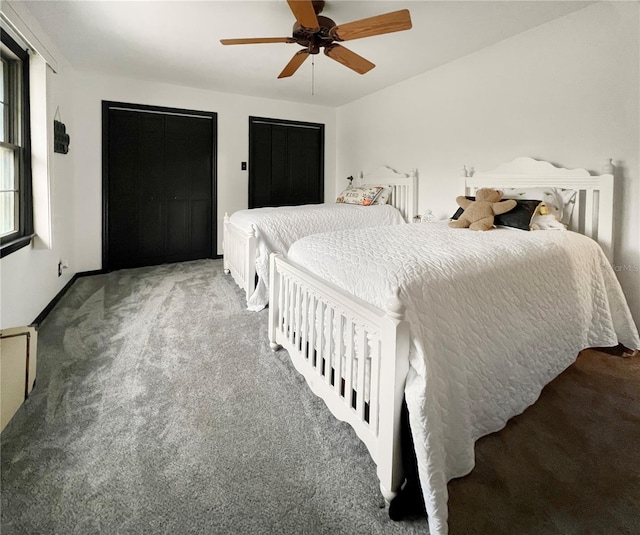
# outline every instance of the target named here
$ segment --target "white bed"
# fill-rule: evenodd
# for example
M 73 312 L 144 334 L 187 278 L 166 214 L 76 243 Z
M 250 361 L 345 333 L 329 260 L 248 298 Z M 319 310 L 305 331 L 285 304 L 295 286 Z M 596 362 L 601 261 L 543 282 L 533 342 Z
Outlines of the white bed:
M 334 415 L 352 426 L 375 460 L 382 494 L 390 502 L 403 480 L 399 435 L 401 402 L 406 397 L 431 535 L 447 534 L 447 481 L 469 473 L 474 465 L 474 443 L 479 437 L 498 430 L 537 399 L 543 387 L 571 364 L 584 347 L 623 345 L 637 350 L 640 346 L 637 330 L 609 261 L 612 257 L 613 178 L 610 167 L 604 175 L 590 176 L 586 170 L 569 170 L 521 157 L 490 172 L 463 178 L 467 195 L 478 187 L 553 187 L 579 190 L 572 232 L 495 229 L 487 232 L 453 229 L 443 222 L 332 232 L 303 238 L 290 248 L 288 260 L 276 254 L 271 257 L 269 336 L 273 349 L 286 348 L 296 369 L 304 375 L 312 391 L 323 399 Z
M 268 302 L 269 254 L 275 252 L 286 254 L 291 244 L 299 238 L 316 233 L 347 228 L 362 228 L 410 222 L 416 213 L 417 199 L 417 178 L 415 170 L 408 174 L 399 173 L 388 167 L 381 167 L 377 171 L 359 178 L 354 186 L 377 185 L 387 186 L 391 190 L 387 205 L 361 206 L 329 202 L 324 204 L 240 210 L 230 217 L 225 213 L 224 222 L 223 247 L 225 273 L 230 273 L 239 287 L 245 291 L 248 308 L 255 311 L 263 309 Z

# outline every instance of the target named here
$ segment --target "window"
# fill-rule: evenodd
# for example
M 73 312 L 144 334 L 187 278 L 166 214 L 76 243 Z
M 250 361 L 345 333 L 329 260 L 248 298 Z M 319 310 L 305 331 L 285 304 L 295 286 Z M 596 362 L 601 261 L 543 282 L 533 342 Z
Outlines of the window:
M 31 179 L 30 121 L 29 110 L 29 58 L 27 52 L 14 41 L 5 31 L 1 34 L 1 55 L 2 67 L 0 83 L 0 240 L 0 256 L 4 257 L 29 243 L 33 235 Z

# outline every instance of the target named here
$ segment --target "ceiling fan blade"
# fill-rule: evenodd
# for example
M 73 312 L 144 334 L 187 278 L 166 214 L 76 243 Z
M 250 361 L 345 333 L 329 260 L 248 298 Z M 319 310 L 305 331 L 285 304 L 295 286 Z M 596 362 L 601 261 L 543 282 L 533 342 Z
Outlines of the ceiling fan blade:
M 251 44 L 276 43 L 292 43 L 296 41 L 292 38 L 288 37 L 276 37 L 272 38 L 249 38 L 227 39 L 220 39 L 221 44 L 226 45 Z
M 316 31 L 319 29 L 319 25 L 312 0 L 287 0 L 288 4 L 298 23 L 302 26 Z
M 304 49 L 297 52 L 292 58 L 279 75 L 278 78 L 283 78 L 292 76 L 298 69 L 307 58 L 310 54 L 308 49 Z
M 325 47 L 325 54 L 331 58 L 360 74 L 364 74 L 374 68 L 376 65 L 345 47 L 338 44 L 332 44 L 332 45 Z
M 331 29 L 330 33 L 335 40 L 344 41 L 356 39 L 411 29 L 412 25 L 409 11 L 405 9 L 339 25 Z

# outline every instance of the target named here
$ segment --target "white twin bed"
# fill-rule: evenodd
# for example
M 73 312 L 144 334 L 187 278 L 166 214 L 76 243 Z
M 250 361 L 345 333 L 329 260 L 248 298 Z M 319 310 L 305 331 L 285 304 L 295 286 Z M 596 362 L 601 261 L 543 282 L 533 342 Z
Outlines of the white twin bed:
M 275 252 L 286 254 L 290 246 L 298 239 L 308 235 L 342 229 L 350 229 L 395 225 L 411 221 L 416 212 L 417 198 L 417 177 L 415 172 L 400 174 L 386 166 L 360 179 L 361 187 L 379 185 L 387 187 L 388 199 L 387 204 L 366 206 L 331 202 L 323 204 L 240 210 L 224 218 L 223 250 L 225 272 L 230 273 L 239 287 L 245 291 L 248 309 L 256 311 L 263 309 L 268 304 L 269 254 Z
M 543 387 L 571 364 L 584 347 L 623 345 L 633 349 L 640 348 L 640 339 L 610 262 L 612 255 L 613 178 L 611 168 L 598 177 L 583 170 L 569 170 L 521 157 L 490 172 L 463 177 L 467 195 L 479 187 L 513 188 L 557 188 L 577 190 L 571 230 L 527 231 L 498 228 L 484 233 L 452 228 L 441 222 L 334 231 L 304 237 L 289 246 L 287 256 L 271 255 L 269 301 L 269 337 L 273 349 L 286 348 L 296 369 L 305 377 L 312 391 L 323 399 L 334 415 L 352 426 L 375 460 L 382 494 L 391 501 L 403 481 L 400 442 L 401 401 L 406 398 L 431 535 L 447 534 L 447 481 L 469 473 L 474 465 L 474 443 L 479 437 L 498 430 L 537 399 Z

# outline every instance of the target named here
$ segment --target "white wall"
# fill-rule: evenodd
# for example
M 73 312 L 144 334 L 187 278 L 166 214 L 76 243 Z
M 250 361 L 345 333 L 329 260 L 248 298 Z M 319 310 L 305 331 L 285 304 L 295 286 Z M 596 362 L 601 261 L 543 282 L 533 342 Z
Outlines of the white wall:
M 639 160 L 640 140 L 639 44 L 640 11 L 638 2 L 608 2 L 597 4 L 526 32 L 439 68 L 340 108 L 338 112 L 338 140 L 337 178 L 386 163 L 402 172 L 417 167 L 419 174 L 419 209 L 433 208 L 435 214 L 444 218 L 454 211 L 460 169 L 464 164 L 487 171 L 518 156 L 529 156 L 569 168 L 580 167 L 599 173 L 606 158 L 612 158 L 617 166 L 617 206 L 615 266 L 636 321 L 640 324 L 640 164 Z
M 248 116 L 256 116 L 321 123 L 325 124 L 325 199 L 334 196 L 336 110 L 331 108 L 242 96 L 83 72 L 76 72 L 73 85 L 74 105 L 76 116 L 74 154 L 75 172 L 78 179 L 76 185 L 76 222 L 77 234 L 76 249 L 76 271 L 98 270 L 102 267 L 102 137 L 101 100 L 217 112 L 218 125 L 217 166 L 218 254 L 222 253 L 221 243 L 224 213 L 248 207 L 248 171 L 241 171 L 241 161 L 248 161 Z
M 30 324 L 57 294 L 70 280 L 73 274 L 72 269 L 64 269 L 61 278 L 57 273 L 59 259 L 67 260 L 72 266 L 75 262 L 75 209 L 72 152 L 66 155 L 53 153 L 52 133 L 55 110 L 59 106 L 68 131 L 71 135 L 71 152 L 75 141 L 74 137 L 72 98 L 69 90 L 70 82 L 68 65 L 53 45 L 47 41 L 45 46 L 56 55 L 58 70 L 57 74 L 37 60 L 37 75 L 32 77 L 32 88 L 41 100 L 34 108 L 34 116 L 42 114 L 42 121 L 38 121 L 38 132 L 34 132 L 33 143 L 46 146 L 34 147 L 34 157 L 39 158 L 34 167 L 34 195 L 39 211 L 34 214 L 35 228 L 42 235 L 35 238 L 32 245 L 23 248 L 5 257 L 0 260 L 0 329 Z M 37 24 L 31 20 L 28 13 L 21 9 L 20 16 L 46 41 Z M 47 135 L 43 132 L 45 128 L 51 130 Z
M 0 260 L 1 285 L 0 328 L 31 323 L 72 277 L 77 272 L 98 270 L 102 268 L 102 131 L 101 102 L 106 100 L 217 112 L 218 118 L 217 169 L 218 253 L 221 253 L 222 223 L 224 213 L 246 208 L 248 195 L 248 171 L 241 171 L 240 163 L 248 160 L 248 116 L 258 116 L 321 123 L 325 124 L 325 198 L 334 197 L 336 109 L 220 93 L 77 71 L 72 70 L 27 11 L 21 10 L 21 16 L 27 20 L 29 28 L 54 51 L 59 67 L 59 73 L 47 72 L 47 125 L 52 126 L 55 111 L 58 105 L 71 140 L 69 154 L 53 154 L 51 144 L 49 151 L 48 201 L 50 225 L 48 235 L 36 238 L 32 246 L 24 248 Z M 56 275 L 59 259 L 68 260 L 69 266 L 60 278 Z M 40 210 L 35 216 L 41 223 L 46 210 Z M 45 195 L 38 202 L 48 202 L 45 190 Z

